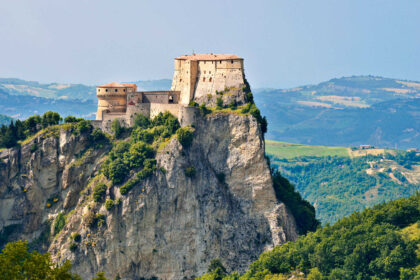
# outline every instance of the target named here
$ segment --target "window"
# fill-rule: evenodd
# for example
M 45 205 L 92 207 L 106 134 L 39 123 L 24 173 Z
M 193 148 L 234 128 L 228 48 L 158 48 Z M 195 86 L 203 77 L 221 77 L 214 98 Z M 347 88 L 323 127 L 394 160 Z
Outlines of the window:
M 126 92 L 126 89 L 122 90 L 125 92 Z
M 209 74 L 211 74 L 211 71 L 209 71 Z
M 118 92 L 118 89 L 115 89 L 115 92 Z
M 223 63 L 221 62 L 223 61 L 219 61 L 219 64 Z
M 205 82 L 205 77 L 203 77 L 203 82 Z
M 210 76 L 209 81 L 210 82 L 212 82 L 212 78 Z
M 204 69 L 204 74 L 206 74 L 206 71 Z
M 106 92 L 108 92 L 108 89 L 106 89 Z
M 231 60 L 231 64 L 233 64 L 233 60 Z
M 97 89 L 98 92 L 100 92 L 100 89 Z

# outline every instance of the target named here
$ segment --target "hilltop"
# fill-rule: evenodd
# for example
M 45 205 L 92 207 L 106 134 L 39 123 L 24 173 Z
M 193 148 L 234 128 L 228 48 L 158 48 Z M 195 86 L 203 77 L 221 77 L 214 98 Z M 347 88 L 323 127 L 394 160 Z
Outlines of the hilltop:
M 310 85 L 284 90 L 280 89 L 260 90 L 255 90 L 255 101 L 270 123 L 267 136 L 270 139 L 303 144 L 333 146 L 357 146 L 361 144 L 367 144 L 382 147 L 405 149 L 415 147 L 420 149 L 420 119 L 418 113 L 420 109 L 420 82 L 415 82 L 371 76 L 355 76 L 334 79 L 315 85 Z
M 279 142 L 266 140 L 266 153 L 270 158 L 273 165 L 278 167 L 283 175 L 296 185 L 297 190 L 315 207 L 318 217 L 322 223 L 334 222 L 343 217 L 349 215 L 354 211 L 360 211 L 367 207 L 398 198 L 410 196 L 420 189 L 420 156 L 414 152 L 386 149 L 362 149 L 343 147 L 314 146 Z

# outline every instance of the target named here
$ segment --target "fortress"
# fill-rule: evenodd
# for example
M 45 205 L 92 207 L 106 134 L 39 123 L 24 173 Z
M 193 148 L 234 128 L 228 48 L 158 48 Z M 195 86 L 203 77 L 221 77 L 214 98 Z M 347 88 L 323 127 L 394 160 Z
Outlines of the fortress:
M 194 54 L 190 55 L 186 55 L 175 58 L 175 66 L 171 89 L 168 91 L 137 91 L 137 84 L 121 84 L 115 82 L 103 85 L 97 87 L 98 107 L 96 118 L 96 125 L 100 125 L 104 128 L 108 128 L 113 120 L 118 119 L 124 124 L 128 126 L 132 125 L 136 114 L 142 114 L 148 117 L 152 118 L 161 112 L 169 111 L 173 115 L 178 117 L 179 121 L 183 125 L 189 124 L 194 108 L 188 106 L 191 101 L 199 97 L 216 95 L 217 91 L 222 91 L 228 88 L 240 88 L 245 84 L 243 59 L 235 55 L 219 54 Z

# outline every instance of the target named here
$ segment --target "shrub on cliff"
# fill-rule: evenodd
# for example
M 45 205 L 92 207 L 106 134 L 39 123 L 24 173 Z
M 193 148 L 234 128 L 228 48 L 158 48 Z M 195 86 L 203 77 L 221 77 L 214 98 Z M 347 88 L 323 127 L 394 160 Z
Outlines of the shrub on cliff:
M 117 119 L 116 119 L 112 122 L 111 127 L 111 129 L 117 139 L 121 137 L 124 132 L 124 127 L 122 127 L 120 121 Z
M 185 169 L 185 175 L 190 178 L 196 177 L 195 176 L 196 172 L 195 167 L 192 166 Z
M 60 212 L 57 216 L 54 221 L 53 230 L 54 228 L 54 235 L 57 235 L 64 227 L 66 223 L 65 215 L 64 214 Z
M 178 141 L 179 141 L 182 146 L 187 148 L 187 147 L 191 146 L 193 139 L 193 133 L 190 128 L 186 127 L 184 128 L 182 128 L 178 129 L 176 133 Z
M 106 192 L 107 188 L 107 186 L 103 183 L 99 183 L 98 185 L 94 187 L 93 194 L 93 198 L 95 202 L 102 202 L 105 197 Z

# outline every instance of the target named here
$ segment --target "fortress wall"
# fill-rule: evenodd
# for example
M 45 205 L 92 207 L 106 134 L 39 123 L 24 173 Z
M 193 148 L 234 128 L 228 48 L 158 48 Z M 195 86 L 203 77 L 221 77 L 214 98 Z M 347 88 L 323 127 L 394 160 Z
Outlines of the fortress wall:
M 150 112 L 151 108 L 150 103 L 139 103 L 135 105 L 128 105 L 125 119 L 128 126 L 132 126 L 134 123 L 134 119 L 136 114 L 141 114 L 147 117 L 150 117 Z
M 195 107 L 192 107 L 182 106 L 179 111 L 179 114 L 178 119 L 180 123 L 181 127 L 190 126 L 194 124 L 196 120 L 198 114 L 200 114 L 200 109 Z
M 163 113 L 167 111 L 171 113 L 173 115 L 179 118 L 179 114 L 180 108 L 184 107 L 183 106 L 179 104 L 163 104 L 151 103 L 150 106 L 150 118 L 152 119 L 156 116 L 161 112 Z

